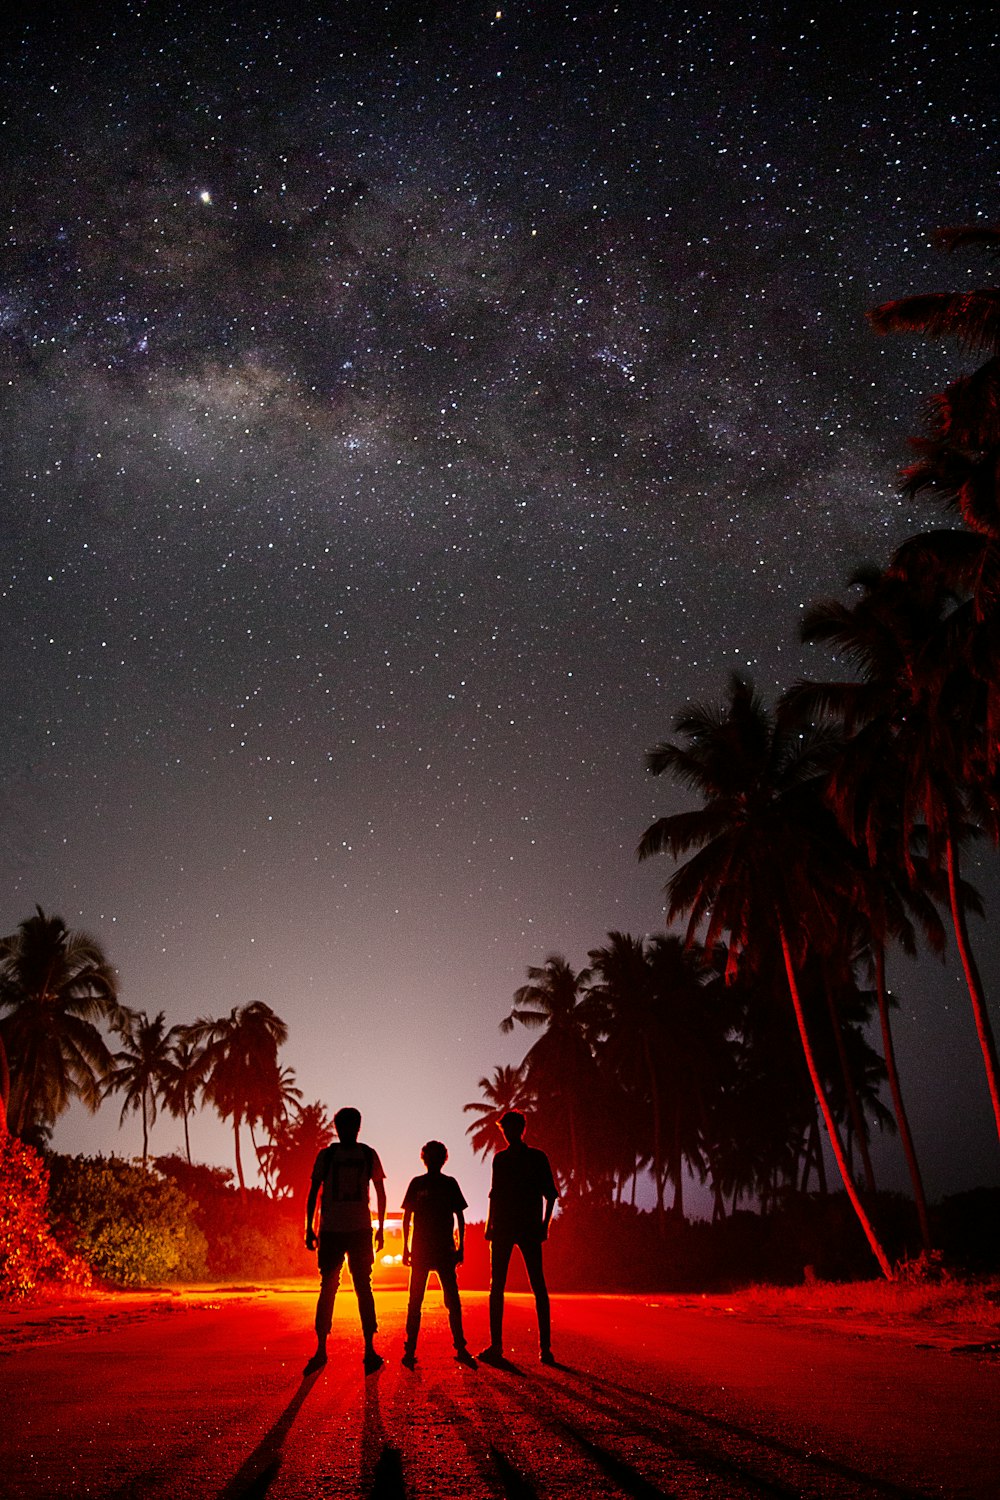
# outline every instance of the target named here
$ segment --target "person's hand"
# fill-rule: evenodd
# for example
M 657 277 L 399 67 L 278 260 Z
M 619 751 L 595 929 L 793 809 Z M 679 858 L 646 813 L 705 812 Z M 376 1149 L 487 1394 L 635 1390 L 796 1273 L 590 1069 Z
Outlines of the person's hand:
M 305 1238 L 305 1248 L 311 1252 L 315 1250 L 316 1246 L 316 1240 L 314 1232 L 311 1228 L 306 1231 Z
M 464 1263 L 464 1247 L 459 1247 L 456 1252 L 455 1261 L 456 1266 Z
M 381 1251 L 384 1246 L 384 1229 L 380 1226 L 377 1230 L 375 1236 L 375 1246 L 376 1250 Z
M 402 1256 L 402 1262 L 403 1266 L 407 1267 L 411 1265 L 411 1253 L 409 1249 L 404 1249 Z

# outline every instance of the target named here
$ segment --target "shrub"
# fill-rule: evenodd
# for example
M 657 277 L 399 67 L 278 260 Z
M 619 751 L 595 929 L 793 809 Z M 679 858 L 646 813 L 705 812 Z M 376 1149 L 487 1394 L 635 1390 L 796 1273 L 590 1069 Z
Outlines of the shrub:
M 67 1254 L 53 1237 L 47 1215 L 48 1173 L 38 1152 L 6 1133 L 0 1141 L 0 1300 L 12 1300 L 28 1296 L 44 1283 L 87 1287 L 91 1280 L 89 1268 L 79 1257 Z
M 194 1218 L 206 1241 L 205 1274 L 218 1280 L 276 1279 L 286 1276 L 307 1274 L 315 1265 L 315 1258 L 307 1256 L 303 1246 L 304 1205 L 291 1198 L 273 1199 L 257 1188 L 241 1193 L 232 1184 L 232 1173 L 227 1169 L 188 1163 L 176 1154 L 156 1159 L 159 1171 L 180 1185 L 192 1201 Z
M 204 1274 L 206 1244 L 194 1218 L 193 1204 L 178 1187 L 155 1172 L 144 1170 L 122 1159 L 54 1156 L 51 1163 L 50 1211 L 54 1229 L 61 1242 L 84 1257 L 101 1277 L 118 1286 L 150 1285 L 168 1279 L 196 1279 Z

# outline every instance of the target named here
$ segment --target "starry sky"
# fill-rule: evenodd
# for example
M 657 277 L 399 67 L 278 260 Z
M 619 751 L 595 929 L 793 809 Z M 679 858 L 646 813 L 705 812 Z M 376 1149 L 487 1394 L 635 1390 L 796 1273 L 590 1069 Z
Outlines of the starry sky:
M 446 1140 L 475 1215 L 484 1209 L 487 1177 L 462 1140 L 478 1077 L 522 1055 L 530 1036 L 497 1031 L 527 966 L 558 950 L 579 966 L 610 929 L 656 931 L 667 866 L 637 865 L 634 846 L 652 816 L 683 807 L 683 793 L 645 777 L 643 757 L 687 699 L 718 700 L 734 667 L 771 698 L 805 670 L 829 676 L 830 661 L 798 647 L 800 613 L 929 520 L 894 490 L 922 398 L 965 368 L 960 351 L 874 337 L 864 310 L 892 295 L 978 283 L 983 264 L 930 248 L 935 226 L 997 217 L 996 42 L 978 7 L 647 3 L 335 3 L 37 7 L 3 32 L 0 311 L 3 704 L 0 920 L 8 932 L 38 904 L 99 936 L 119 969 L 125 1002 L 176 1023 L 263 999 L 290 1025 L 284 1053 L 307 1099 L 357 1104 L 399 1196 L 429 1135 Z M 901 1063 L 932 1195 L 998 1179 L 998 1158 L 968 1005 L 953 965 L 897 969 Z M 141 1137 L 109 1104 L 93 1119 L 76 1107 L 56 1127 L 57 1149 L 138 1151 Z M 192 1126 L 196 1156 L 228 1163 L 228 1134 L 205 1115 Z M 1000 955 L 982 923 L 977 932 L 987 984 L 1000 982 Z M 876 1153 L 881 1181 L 903 1186 L 897 1147 Z M 160 1120 L 152 1149 L 177 1148 L 178 1126 Z M 975 877 L 989 898 L 992 858 Z

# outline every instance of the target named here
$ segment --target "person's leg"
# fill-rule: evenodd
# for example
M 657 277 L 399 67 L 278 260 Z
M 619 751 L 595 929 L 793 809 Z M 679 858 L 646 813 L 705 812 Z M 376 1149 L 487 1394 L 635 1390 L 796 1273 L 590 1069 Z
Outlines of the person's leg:
M 319 1238 L 318 1266 L 322 1280 L 316 1308 L 315 1327 L 317 1338 L 317 1350 L 307 1366 L 308 1371 L 321 1368 L 326 1361 L 326 1343 L 330 1332 L 335 1301 L 345 1249 L 341 1235 L 321 1232 Z
M 549 1296 L 544 1277 L 542 1251 L 542 1242 L 533 1240 L 521 1243 L 520 1247 L 531 1289 L 534 1295 L 538 1326 L 540 1351 L 543 1359 L 551 1356 L 551 1333 Z
M 377 1320 L 371 1281 L 374 1256 L 370 1231 L 361 1231 L 351 1236 L 347 1259 L 357 1298 L 362 1331 L 364 1335 L 366 1364 L 375 1367 L 383 1361 L 375 1352 L 373 1341 L 377 1326 Z
M 444 1302 L 448 1313 L 450 1329 L 456 1353 L 462 1353 L 467 1349 L 463 1329 L 461 1304 L 455 1264 L 451 1262 L 440 1265 L 436 1268 L 440 1280 Z
M 489 1350 L 484 1352 L 499 1356 L 503 1353 L 502 1332 L 505 1288 L 509 1264 L 514 1244 L 506 1240 L 499 1241 L 495 1239 L 491 1241 L 491 1276 L 489 1298 L 490 1343 Z
M 414 1358 L 420 1325 L 422 1304 L 430 1268 L 427 1264 L 413 1263 L 410 1269 L 409 1293 L 406 1317 L 404 1360 L 407 1356 Z

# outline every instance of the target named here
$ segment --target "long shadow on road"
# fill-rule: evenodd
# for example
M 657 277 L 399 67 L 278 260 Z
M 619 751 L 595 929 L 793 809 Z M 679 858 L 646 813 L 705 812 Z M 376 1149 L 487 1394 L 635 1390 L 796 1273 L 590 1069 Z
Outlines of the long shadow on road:
M 300 1409 L 318 1378 L 315 1374 L 304 1379 L 286 1409 L 220 1493 L 217 1500 L 263 1500 L 280 1470 L 284 1443 Z

